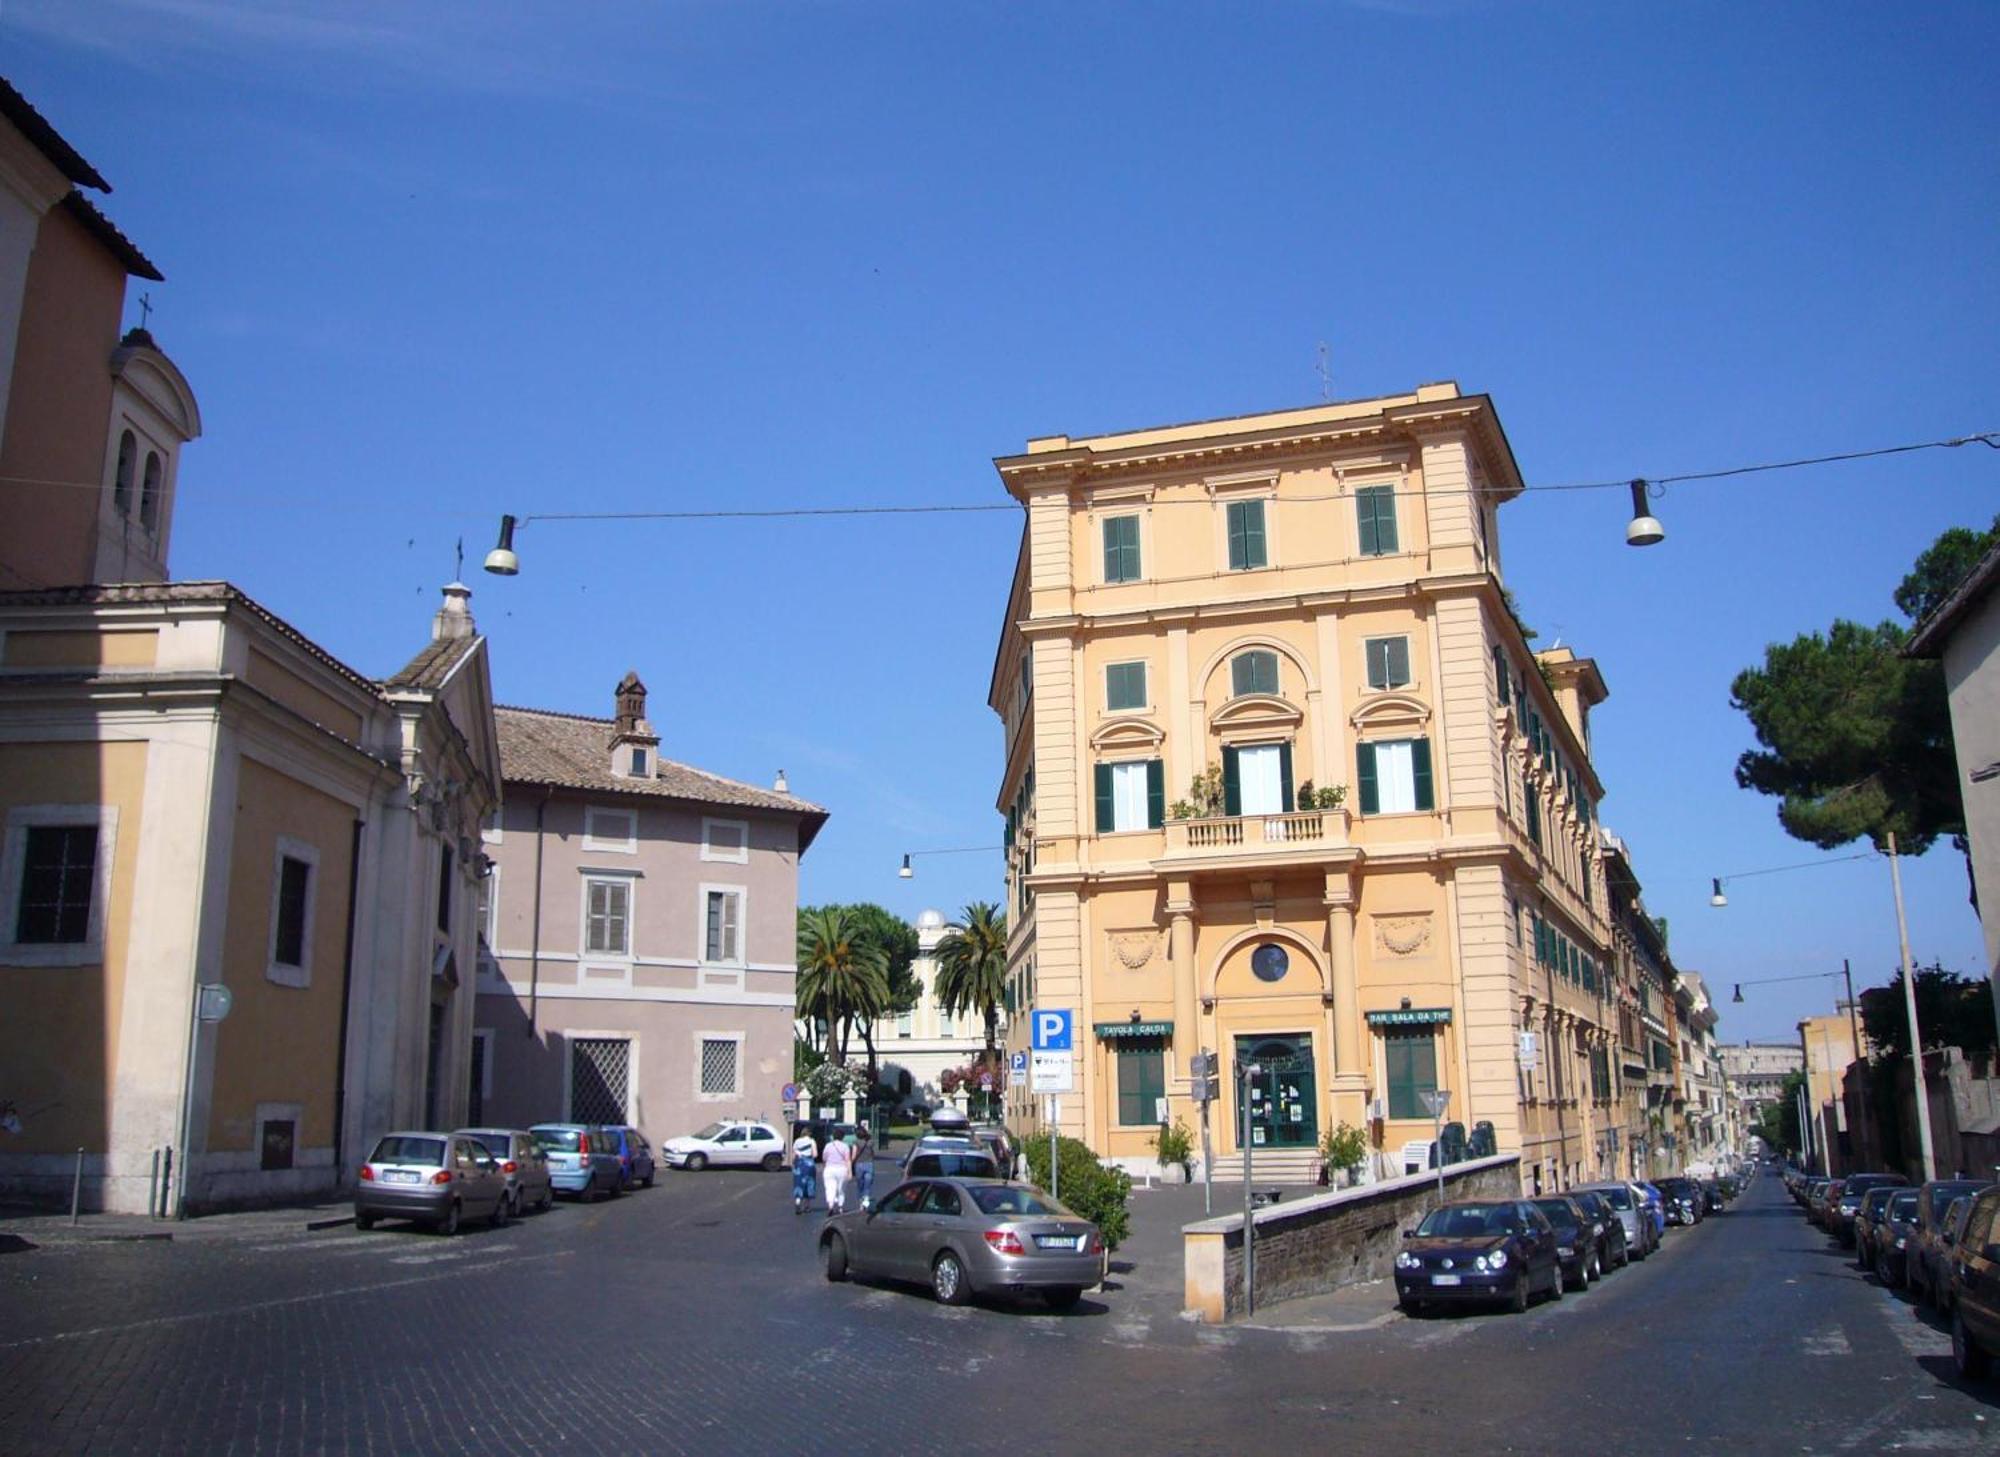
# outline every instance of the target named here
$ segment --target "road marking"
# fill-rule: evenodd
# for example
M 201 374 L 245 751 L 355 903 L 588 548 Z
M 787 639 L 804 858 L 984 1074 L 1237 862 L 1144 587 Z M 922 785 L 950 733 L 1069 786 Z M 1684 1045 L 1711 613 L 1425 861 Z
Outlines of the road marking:
M 469 1250 L 444 1250 L 394 1257 L 388 1262 L 399 1265 L 418 1265 L 438 1263 L 466 1258 L 473 1252 Z
M 377 1294 L 387 1290 L 410 1287 L 486 1270 L 485 1266 L 468 1266 L 365 1284 L 352 1285 L 213 1310 L 155 1317 L 135 1321 L 0 1342 L 0 1351 L 69 1342 L 148 1329 L 160 1329 L 217 1319 L 230 1319 L 257 1312 Z M 573 1251 L 561 1250 L 520 1257 L 516 1264 L 568 1257 Z
M 1803 1337 L 1801 1343 L 1803 1354 L 1815 1356 L 1847 1356 L 1852 1354 L 1852 1349 L 1845 1332 L 1836 1328 L 1828 1331 Z
M 1150 1334 L 1151 1320 L 1143 1317 L 1114 1320 L 1112 1327 L 1114 1343 L 1128 1345 L 1143 1345 Z
M 1250 1321 L 1242 1323 L 1242 1328 L 1281 1332 L 1317 1335 L 1363 1332 L 1379 1328 L 1399 1318 L 1405 1319 L 1400 1310 L 1392 1308 L 1364 1321 L 1349 1323 L 1308 1323 L 1281 1325 Z

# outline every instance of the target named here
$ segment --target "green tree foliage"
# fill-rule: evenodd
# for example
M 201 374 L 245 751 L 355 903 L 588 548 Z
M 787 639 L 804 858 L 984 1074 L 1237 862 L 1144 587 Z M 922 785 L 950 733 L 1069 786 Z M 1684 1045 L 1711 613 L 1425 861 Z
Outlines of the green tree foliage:
M 888 999 L 885 954 L 849 906 L 802 908 L 798 914 L 796 1006 L 798 1015 L 810 1028 L 823 1023 L 826 1030 L 826 1052 L 836 1063 L 845 1061 L 851 1030 L 857 1021 L 868 1022 L 880 1014 Z
M 1995 1048 L 1996 1031 L 1991 984 L 1984 978 L 1968 978 L 1934 967 L 1916 969 L 1915 986 L 1918 1018 L 1925 1050 L 1957 1046 L 1969 1056 L 1990 1054 Z M 1888 986 L 1865 989 L 1859 995 L 1863 1035 L 1885 1057 L 1903 1057 L 1909 1050 L 1908 1021 L 1901 973 Z
M 1802 1147 L 1798 1100 L 1798 1091 L 1806 1085 L 1805 1074 L 1801 1071 L 1787 1074 L 1778 1100 L 1762 1109 L 1757 1130 L 1770 1148 L 1796 1156 Z
M 844 1054 L 846 1037 L 858 1034 L 865 1048 L 870 1083 L 878 1076 L 877 1053 L 873 1034 L 875 1017 L 913 1009 L 922 993 L 911 967 L 918 950 L 915 928 L 874 902 L 800 908 L 799 917 L 800 936 L 804 935 L 808 917 L 824 912 L 841 912 L 847 915 L 857 936 L 871 943 L 880 953 L 886 994 L 878 1010 L 867 1017 L 851 1017 L 843 1024 L 841 1048 Z M 798 1015 L 816 1037 L 819 1023 L 826 1022 L 830 1041 L 834 1020 L 825 1017 L 823 1008 L 809 1008 L 803 980 L 798 995 Z
M 1907 630 L 1887 621 L 1873 627 L 1840 620 L 1825 635 L 1814 633 L 1768 649 L 1764 668 L 1744 670 L 1732 683 L 1732 704 L 1749 716 L 1762 750 L 1745 751 L 1735 769 L 1738 785 L 1780 798 L 1779 821 L 1790 835 L 1828 849 L 1865 837 L 1882 849 L 1887 833 L 1896 833 L 1903 853 L 1920 854 L 1941 834 L 1961 834 L 1963 821 L 1941 666 L 1935 661 L 1904 658 Z
M 997 1020 L 1006 985 L 1007 927 L 1005 914 L 992 902 L 976 902 L 965 906 L 958 921 L 949 927 L 934 952 L 938 968 L 934 986 L 939 1004 L 955 1015 L 974 1010 L 983 1018 L 985 1034 L 985 1062 L 997 1059 Z
M 1750 719 L 1760 748 L 1741 754 L 1734 773 L 1739 786 L 1780 799 L 1779 821 L 1791 836 L 1830 849 L 1865 837 L 1880 850 L 1893 832 L 1903 853 L 1921 854 L 1943 834 L 1965 849 L 1964 820 L 1941 664 L 1902 657 L 1909 629 L 1888 620 L 1874 626 L 1839 619 L 1828 630 L 1767 647 L 1763 667 L 1744 669 L 1731 684 L 1731 703 Z M 1960 528 L 1944 533 L 1919 558 L 1893 595 L 1898 608 L 1914 619 L 1935 609 L 2000 537 L 1998 517 L 1986 533 Z
M 2000 542 L 2000 515 L 1996 515 L 1992 527 L 1984 533 L 1961 527 L 1946 531 L 1924 552 L 1894 593 L 1895 604 L 1914 623 L 1920 623 L 1939 607 L 1970 574 L 1984 556 Z
M 1131 1177 L 1120 1169 L 1104 1166 L 1084 1142 L 1063 1136 L 1057 1140 L 1060 1175 L 1055 1193 L 1059 1202 L 1078 1215 L 1097 1225 L 1108 1248 L 1115 1251 L 1129 1234 L 1129 1214 L 1126 1208 L 1132 1185 Z M 1024 1145 L 1031 1181 L 1044 1190 L 1050 1189 L 1050 1142 L 1046 1135 L 1026 1138 Z

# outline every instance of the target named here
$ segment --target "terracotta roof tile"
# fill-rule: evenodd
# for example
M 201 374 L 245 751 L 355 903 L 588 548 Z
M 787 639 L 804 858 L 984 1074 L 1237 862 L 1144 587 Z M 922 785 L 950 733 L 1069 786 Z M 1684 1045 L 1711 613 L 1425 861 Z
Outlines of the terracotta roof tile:
M 824 808 L 787 793 L 754 787 L 656 756 L 653 776 L 639 780 L 612 774 L 608 752 L 614 731 L 613 720 L 499 705 L 495 710 L 504 780 L 624 794 L 642 794 L 712 804 L 790 813 L 801 816 L 801 851 L 808 845 L 828 815 Z
M 426 645 L 398 672 L 383 682 L 384 689 L 390 691 L 434 691 L 442 686 L 466 654 L 476 647 L 480 639 L 476 635 L 457 638 L 440 638 Z

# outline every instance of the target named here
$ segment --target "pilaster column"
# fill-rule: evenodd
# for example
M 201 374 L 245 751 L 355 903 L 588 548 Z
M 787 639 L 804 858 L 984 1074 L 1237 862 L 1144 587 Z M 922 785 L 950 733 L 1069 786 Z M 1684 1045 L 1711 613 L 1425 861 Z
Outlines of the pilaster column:
M 1344 870 L 1326 873 L 1324 902 L 1328 920 L 1328 948 L 1332 985 L 1333 1045 L 1335 1075 L 1357 1086 L 1365 1085 L 1368 1072 L 1359 1003 L 1354 944 L 1355 929 L 1354 896 L 1351 874 Z
M 1187 1075 L 1190 1057 L 1200 1050 L 1202 1038 L 1198 1012 L 1193 917 L 1194 907 L 1190 883 L 1183 881 L 1169 882 L 1166 908 L 1169 918 L 1169 949 L 1175 1012 L 1174 1059 L 1180 1066 L 1168 1070 L 1169 1086 L 1176 1077 Z

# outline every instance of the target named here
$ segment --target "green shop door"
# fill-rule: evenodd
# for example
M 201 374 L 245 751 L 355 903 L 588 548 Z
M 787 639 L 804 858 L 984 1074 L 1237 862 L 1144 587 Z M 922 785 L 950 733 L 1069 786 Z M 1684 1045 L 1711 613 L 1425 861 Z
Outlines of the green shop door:
M 1316 1084 L 1311 1036 L 1277 1036 L 1273 1037 L 1237 1037 L 1235 1052 L 1238 1065 L 1255 1064 L 1263 1069 L 1246 1094 L 1249 1108 L 1250 1141 L 1253 1148 L 1315 1148 L 1318 1142 Z

